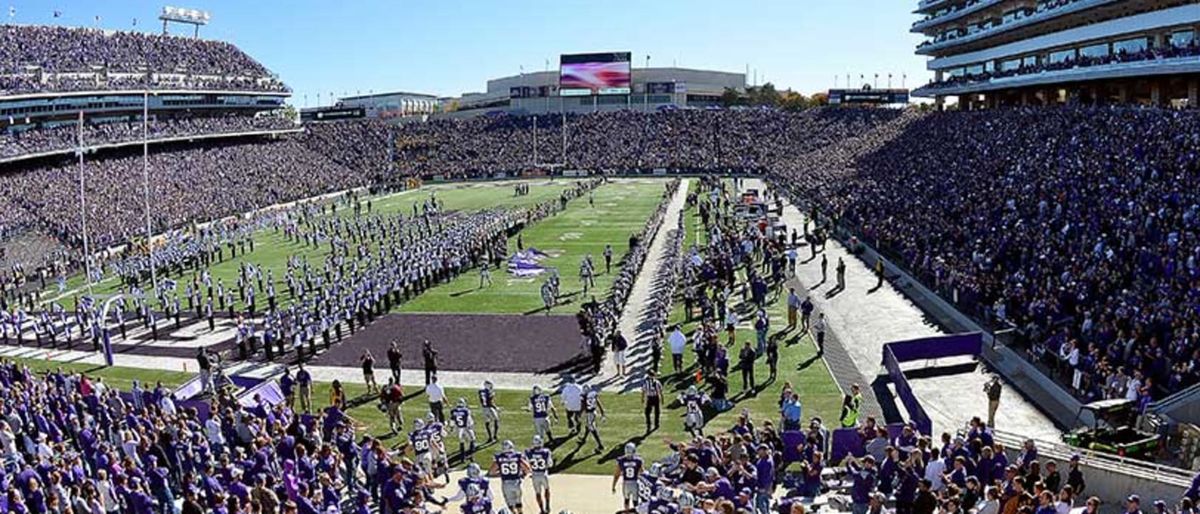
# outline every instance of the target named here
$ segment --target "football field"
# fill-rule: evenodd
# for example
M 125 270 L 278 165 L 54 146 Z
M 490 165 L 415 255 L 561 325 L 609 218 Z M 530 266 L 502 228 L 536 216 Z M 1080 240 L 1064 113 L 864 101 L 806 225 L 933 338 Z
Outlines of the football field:
M 523 230 L 521 242 L 551 254 L 547 262 L 562 269 L 564 295 L 581 291 L 577 265 L 581 256 L 591 253 L 602 273 L 604 244 L 614 244 L 614 273 L 631 234 L 640 229 L 661 198 L 665 182 L 660 180 L 617 181 L 596 189 L 593 203 L 587 195 L 572 201 L 566 210 Z M 841 394 L 809 337 L 786 329 L 786 289 L 767 306 L 772 320 L 771 336 L 781 339 L 779 377 L 768 381 L 766 364 L 760 360 L 756 366 L 757 388 L 743 392 L 737 370 L 730 373 L 730 397 L 734 408 L 710 415 L 705 434 L 719 434 L 729 429 L 744 409 L 758 425 L 768 421 L 778 424 L 778 399 L 786 382 L 800 392 L 805 418 L 819 416 L 832 426 L 838 415 Z M 685 354 L 685 370 L 673 375 L 668 358 L 663 361 L 667 399 L 660 429 L 646 435 L 639 392 L 602 392 L 607 419 L 599 426 L 606 448 L 598 452 L 591 441 L 581 445 L 576 438 L 566 438 L 565 421 L 554 425 L 556 472 L 609 475 L 625 441 L 638 442 L 642 455 L 656 460 L 670 452 L 666 442 L 686 437 L 682 421 L 683 409 L 673 398 L 694 382 L 693 353 Z M 515 317 L 540 307 L 539 281 L 509 280 L 504 271 L 493 271 L 493 286 L 478 288 L 479 273 L 471 271 L 401 306 L 395 316 L 412 312 L 454 314 L 506 313 Z M 422 189 L 372 200 L 374 212 L 406 211 L 432 194 L 445 202 L 447 209 L 477 209 L 503 205 L 514 206 L 557 198 L 566 182 L 536 182 L 528 196 L 514 197 L 511 183 L 429 186 Z M 132 381 L 180 383 L 191 377 L 187 373 L 119 367 L 99 368 L 88 365 L 28 360 L 29 365 L 41 371 L 58 367 L 100 375 L 112 386 L 127 388 Z M 534 431 L 526 406 L 528 390 L 500 390 L 498 396 L 502 419 L 501 437 L 526 447 Z M 362 384 L 346 383 L 353 408 L 349 412 L 365 431 L 398 445 L 403 438 L 389 432 L 386 418 Z M 303 251 L 320 258 L 324 251 L 307 250 L 288 243 L 268 229 L 257 234 L 258 245 L 246 258 L 277 270 L 276 277 L 282 276 L 288 254 Z M 696 208 L 690 205 L 684 212 L 685 248 L 705 241 Z M 406 421 L 425 414 L 428 407 L 421 391 L 412 389 L 404 406 Z M 733 357 L 744 340 L 753 340 L 752 313 L 739 305 L 744 321 L 737 331 L 737 344 L 728 351 Z M 685 321 L 681 299 L 677 299 L 671 317 L 689 334 L 699 324 Z M 238 260 L 227 260 L 213 269 L 229 283 L 234 281 Z M 329 384 L 318 383 L 313 391 L 314 405 L 325 405 Z M 474 405 L 474 389 L 448 389 L 451 401 L 465 397 Z M 569 315 L 575 312 L 577 301 L 557 307 L 552 314 Z M 597 296 L 607 290 L 608 274 L 599 275 L 595 289 Z M 494 448 L 480 447 L 477 460 L 487 463 Z M 504 348 L 490 348 L 482 341 L 478 351 L 488 353 L 504 352 Z M 555 376 L 545 375 L 544 386 L 553 385 Z M 451 450 L 458 449 L 451 437 Z M 409 358 L 408 365 L 420 364 Z

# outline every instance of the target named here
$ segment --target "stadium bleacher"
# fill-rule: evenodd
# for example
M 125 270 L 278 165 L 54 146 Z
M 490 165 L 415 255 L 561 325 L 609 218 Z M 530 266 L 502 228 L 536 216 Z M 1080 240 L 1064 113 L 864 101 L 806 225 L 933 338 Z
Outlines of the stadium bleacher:
M 190 89 L 288 91 L 262 64 L 228 42 L 133 32 L 61 27 L 2 25 L 0 29 L 0 93 L 5 95 L 56 92 L 143 89 Z

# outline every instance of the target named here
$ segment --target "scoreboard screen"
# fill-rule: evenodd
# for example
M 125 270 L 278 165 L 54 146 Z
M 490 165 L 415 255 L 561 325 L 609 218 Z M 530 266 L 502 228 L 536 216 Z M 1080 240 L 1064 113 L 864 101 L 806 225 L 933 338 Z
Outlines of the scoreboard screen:
M 905 89 L 891 89 L 879 90 L 867 88 L 861 89 L 831 89 L 828 95 L 830 105 L 872 105 L 905 104 L 909 103 L 909 91 Z
M 613 52 L 609 53 L 569 54 L 560 56 L 560 95 L 565 96 L 578 96 L 620 94 L 629 94 L 631 90 L 631 52 Z
M 366 114 L 365 108 L 359 107 L 353 108 L 334 108 L 305 110 L 301 112 L 301 120 L 306 122 L 313 121 L 333 121 L 345 119 L 365 118 Z

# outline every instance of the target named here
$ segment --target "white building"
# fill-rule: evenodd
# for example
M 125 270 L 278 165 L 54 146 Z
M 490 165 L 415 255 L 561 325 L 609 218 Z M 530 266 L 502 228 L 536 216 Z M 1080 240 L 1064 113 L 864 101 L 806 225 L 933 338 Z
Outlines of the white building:
M 703 107 L 720 105 L 722 94 L 727 87 L 741 92 L 747 87 L 745 74 L 671 67 L 658 68 L 634 68 L 631 72 L 631 94 L 573 96 L 559 96 L 559 70 L 520 74 L 488 80 L 486 92 L 464 94 L 460 97 L 443 102 L 443 108 L 452 103 L 460 116 L 497 111 L 531 114 L 567 112 L 579 113 L 610 110 L 631 109 L 652 110 L 667 106 L 678 107 Z
M 404 92 L 388 92 L 375 94 L 351 96 L 339 99 L 337 106 L 346 108 L 361 107 L 366 109 L 366 117 L 391 118 L 435 113 L 439 109 L 440 101 L 437 96 L 418 93 Z

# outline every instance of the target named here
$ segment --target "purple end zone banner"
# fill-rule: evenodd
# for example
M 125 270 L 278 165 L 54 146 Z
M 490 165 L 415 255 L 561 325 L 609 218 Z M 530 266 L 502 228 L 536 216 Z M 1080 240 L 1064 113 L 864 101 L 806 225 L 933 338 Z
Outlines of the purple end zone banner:
M 900 366 L 901 362 L 924 360 L 967 355 L 977 357 L 982 352 L 982 333 L 971 333 L 893 342 L 885 344 L 883 350 L 883 363 L 895 388 L 896 393 L 919 432 L 925 434 L 932 434 L 932 423 L 913 391 Z

